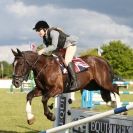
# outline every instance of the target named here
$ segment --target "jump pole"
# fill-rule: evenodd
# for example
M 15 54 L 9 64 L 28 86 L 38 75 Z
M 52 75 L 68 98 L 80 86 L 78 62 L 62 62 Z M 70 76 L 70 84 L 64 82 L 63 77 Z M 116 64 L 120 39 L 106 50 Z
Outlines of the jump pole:
M 118 114 L 129 110 L 133 109 L 133 104 L 131 105 L 129 105 L 113 109 L 114 110 L 110 110 L 99 114 L 97 114 L 93 116 L 88 117 L 77 121 L 71 122 L 67 124 L 60 126 L 50 129 L 47 130 L 42 133 L 56 133 L 63 130 L 74 127 L 75 126 L 81 125 L 86 123 L 89 122 L 97 120 L 101 118 L 115 114 Z

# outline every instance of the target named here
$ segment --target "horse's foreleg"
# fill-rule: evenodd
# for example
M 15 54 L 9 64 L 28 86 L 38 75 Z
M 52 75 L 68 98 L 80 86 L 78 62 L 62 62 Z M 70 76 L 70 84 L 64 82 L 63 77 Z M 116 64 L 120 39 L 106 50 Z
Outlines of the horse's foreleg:
M 50 111 L 47 105 L 49 98 L 45 96 L 43 96 L 42 99 L 42 101 L 44 109 L 44 114 L 47 118 L 48 119 L 52 121 L 56 120 L 55 119 L 55 115 L 52 113 Z
M 30 91 L 27 95 L 27 101 L 26 106 L 27 120 L 28 124 L 31 124 L 29 125 L 33 124 L 35 119 L 33 114 L 32 113 L 31 103 L 33 98 L 36 97 L 43 95 L 42 94 L 40 90 L 38 90 L 35 88 L 34 90 Z
M 48 93 L 42 97 L 42 101 L 44 109 L 44 114 L 49 120 L 54 121 L 55 119 L 55 115 L 52 113 L 50 111 L 47 104 L 50 97 L 53 97 L 57 95 L 62 92 L 62 89 L 52 88 L 48 91 Z

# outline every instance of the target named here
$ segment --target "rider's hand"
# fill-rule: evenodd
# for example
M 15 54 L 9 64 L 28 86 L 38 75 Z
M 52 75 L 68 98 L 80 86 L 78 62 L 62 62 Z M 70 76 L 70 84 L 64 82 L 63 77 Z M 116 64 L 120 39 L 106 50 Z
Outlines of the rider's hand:
M 40 55 L 44 53 L 44 48 L 40 50 L 38 52 L 39 56 Z

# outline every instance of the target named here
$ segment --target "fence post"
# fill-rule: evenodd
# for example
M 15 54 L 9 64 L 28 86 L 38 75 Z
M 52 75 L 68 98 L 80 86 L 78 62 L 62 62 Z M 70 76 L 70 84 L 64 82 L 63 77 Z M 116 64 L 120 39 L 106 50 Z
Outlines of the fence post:
M 93 101 L 93 94 L 94 92 L 93 91 L 83 90 L 82 97 L 82 107 L 85 108 L 92 108 L 94 106 Z

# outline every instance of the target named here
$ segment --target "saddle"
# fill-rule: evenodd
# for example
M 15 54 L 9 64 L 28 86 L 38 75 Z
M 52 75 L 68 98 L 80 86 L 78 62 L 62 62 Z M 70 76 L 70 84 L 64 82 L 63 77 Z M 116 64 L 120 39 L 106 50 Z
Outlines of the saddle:
M 76 73 L 78 73 L 88 70 L 89 66 L 89 65 L 80 58 L 78 57 L 74 57 L 72 60 L 72 61 L 74 65 L 75 74 Z M 68 72 L 68 71 L 65 64 L 64 58 L 53 54 L 53 57 L 58 61 L 63 74 L 67 74 Z
M 68 92 L 68 91 L 71 86 L 71 78 L 68 72 L 67 67 L 65 63 L 65 61 L 63 57 L 63 56 L 52 54 L 53 56 L 59 64 L 63 75 L 67 75 L 66 78 L 65 82 L 64 85 L 65 83 L 64 92 Z M 74 57 L 72 60 L 72 61 L 74 65 L 75 74 L 76 73 L 78 73 L 88 70 L 89 66 L 87 63 L 80 58 L 78 57 Z

